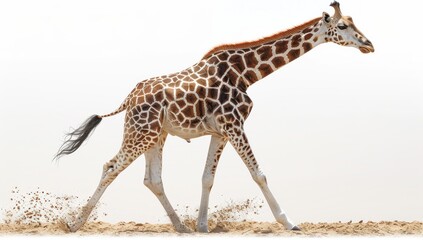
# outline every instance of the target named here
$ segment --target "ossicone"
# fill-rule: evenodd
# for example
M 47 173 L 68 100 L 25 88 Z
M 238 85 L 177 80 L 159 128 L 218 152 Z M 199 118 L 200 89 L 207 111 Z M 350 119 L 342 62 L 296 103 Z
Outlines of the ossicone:
M 340 5 L 339 2 L 335 1 L 331 3 L 330 6 L 334 8 L 335 12 L 333 16 L 333 20 L 336 21 L 337 21 L 342 17 L 342 13 L 340 9 Z

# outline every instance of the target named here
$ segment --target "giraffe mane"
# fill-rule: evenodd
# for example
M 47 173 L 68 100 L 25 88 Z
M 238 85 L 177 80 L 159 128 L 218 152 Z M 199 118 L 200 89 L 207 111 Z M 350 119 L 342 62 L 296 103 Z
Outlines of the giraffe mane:
M 205 59 L 209 57 L 213 54 L 220 51 L 225 50 L 233 50 L 238 49 L 247 48 L 263 44 L 269 42 L 277 40 L 290 35 L 299 31 L 318 22 L 321 18 L 322 17 L 318 17 L 318 18 L 313 19 L 302 24 L 286 30 L 273 34 L 273 35 L 258 39 L 253 41 L 249 41 L 231 44 L 225 44 L 219 45 L 215 47 L 210 50 L 204 55 L 202 59 Z

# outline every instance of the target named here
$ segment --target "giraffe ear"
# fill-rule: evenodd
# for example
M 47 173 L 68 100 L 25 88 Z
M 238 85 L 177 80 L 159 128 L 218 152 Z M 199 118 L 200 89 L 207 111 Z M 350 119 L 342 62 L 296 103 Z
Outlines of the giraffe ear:
M 330 15 L 328 13 L 324 12 L 322 14 L 322 19 L 325 23 L 329 23 L 330 21 Z

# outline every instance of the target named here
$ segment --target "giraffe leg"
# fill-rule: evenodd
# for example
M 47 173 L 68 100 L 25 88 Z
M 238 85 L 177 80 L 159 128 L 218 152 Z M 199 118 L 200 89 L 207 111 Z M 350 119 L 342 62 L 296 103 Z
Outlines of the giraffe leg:
M 121 148 L 118 154 L 111 160 L 104 165 L 101 178 L 97 188 L 92 196 L 77 217 L 73 223 L 68 223 L 67 225 L 70 231 L 73 232 L 77 231 L 87 220 L 90 214 L 104 192 L 107 188 L 123 170 L 127 168 L 135 159 L 148 150 L 158 142 L 161 129 L 161 123 L 157 121 L 152 124 L 147 125 L 147 124 L 140 125 L 136 128 L 126 122 L 125 129 L 124 140 Z
M 162 171 L 162 152 L 163 146 L 167 135 L 164 131 L 157 144 L 155 145 L 146 152 L 145 151 L 146 167 L 145 172 L 144 183 L 156 196 L 164 208 L 172 223 L 175 228 L 177 232 L 186 233 L 191 232 L 191 230 L 182 223 L 179 218 L 174 209 L 170 203 L 164 191 L 161 175 Z
M 91 198 L 89 200 L 87 204 L 83 207 L 81 211 L 73 222 L 74 223 L 66 223 L 70 231 L 73 232 L 77 231 L 87 220 L 90 214 L 104 192 L 107 188 L 122 171 L 134 161 L 136 157 L 129 157 L 121 150 L 114 158 L 105 164 L 104 163 L 102 175 L 98 186 Z
M 202 178 L 202 193 L 197 224 L 197 230 L 200 232 L 208 232 L 208 222 L 207 218 L 210 192 L 214 181 L 215 171 L 218 164 L 219 159 L 224 148 L 228 140 L 220 137 L 212 136 L 209 148 L 207 159 Z
M 226 129 L 230 142 L 236 150 L 248 168 L 252 177 L 257 184 L 260 188 L 266 199 L 277 222 L 281 223 L 286 229 L 291 230 L 300 230 L 287 216 L 286 214 L 280 207 L 270 190 L 267 183 L 266 177 L 260 169 L 250 146 L 246 135 L 242 129 Z

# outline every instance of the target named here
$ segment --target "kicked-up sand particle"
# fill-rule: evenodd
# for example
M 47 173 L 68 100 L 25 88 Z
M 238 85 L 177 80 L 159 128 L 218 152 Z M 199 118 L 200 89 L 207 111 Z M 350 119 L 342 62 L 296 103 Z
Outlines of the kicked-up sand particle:
M 82 208 L 85 202 L 76 196 L 68 195 L 58 195 L 38 188 L 34 191 L 23 193 L 16 187 L 12 190 L 10 199 L 12 206 L 10 209 L 2 209 L 3 217 L 2 221 L 6 224 L 12 225 L 37 225 L 58 223 L 64 219 L 74 220 Z M 98 206 L 93 211 L 88 221 L 96 221 L 98 218 Z

